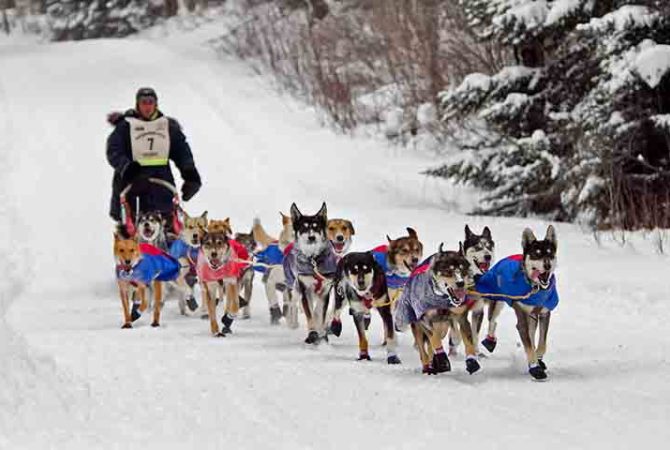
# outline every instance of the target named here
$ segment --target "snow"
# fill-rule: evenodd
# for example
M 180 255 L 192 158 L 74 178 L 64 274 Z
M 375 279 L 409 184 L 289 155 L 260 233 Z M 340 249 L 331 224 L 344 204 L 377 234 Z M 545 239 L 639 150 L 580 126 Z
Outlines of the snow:
M 525 25 L 526 29 L 531 29 L 536 28 L 544 24 L 549 10 L 546 0 L 528 0 L 520 1 L 518 5 L 514 6 L 502 14 L 493 18 L 493 24 L 499 27 L 503 27 L 509 23 L 520 23 Z
M 652 89 L 657 87 L 663 78 L 670 70 L 670 45 L 653 45 L 640 52 L 634 62 L 633 68 Z
M 355 250 L 368 249 L 414 225 L 430 254 L 442 240 L 455 249 L 466 222 L 475 229 L 491 226 L 499 257 L 518 252 L 522 229 L 529 225 L 542 234 L 548 223 L 535 219 L 483 218 L 464 214 L 476 206 L 477 193 L 417 174 L 435 162 L 408 150 L 387 148 L 379 141 L 337 135 L 319 125 L 312 110 L 273 91 L 268 82 L 237 61 L 218 58 L 202 44 L 218 29 L 215 25 L 191 34 L 41 45 L 0 46 L 0 101 L 0 256 L 0 448 L 146 448 L 423 448 L 440 443 L 477 448 L 575 448 L 622 449 L 666 443 L 670 436 L 666 422 L 670 412 L 669 360 L 667 256 L 653 253 L 646 239 L 627 239 L 625 245 L 602 238 L 600 246 L 577 226 L 558 223 L 560 304 L 552 319 L 547 358 L 551 379 L 543 384 L 529 381 L 510 308 L 502 314 L 497 352 L 482 361 L 482 372 L 468 376 L 461 356 L 453 359 L 453 372 L 432 378 L 420 375 L 418 358 L 408 334 L 400 335 L 400 368 L 384 364 L 380 320 L 374 315 L 370 334 L 373 362 L 356 362 L 356 335 L 347 317 L 342 337 L 313 350 L 303 347 L 304 329 L 270 328 L 266 303 L 257 284 L 252 305 L 252 320 L 237 323 L 233 337 L 215 340 L 202 320 L 179 316 L 175 300 L 167 301 L 160 330 L 151 328 L 144 317 L 134 330 L 120 330 L 121 311 L 112 277 L 111 224 L 106 215 L 111 176 L 102 151 L 109 129 L 103 121 L 108 110 L 128 107 L 137 86 L 152 85 L 158 90 L 162 109 L 180 120 L 194 150 L 206 187 L 186 208 L 194 214 L 208 208 L 211 217 L 231 217 L 234 228 L 246 230 L 257 215 L 275 235 L 279 227 L 277 212 L 296 200 L 303 211 L 314 211 L 327 199 L 330 214 L 352 219 L 356 227 Z
M 490 76 L 480 73 L 473 73 L 466 76 L 458 88 L 458 92 L 459 91 L 463 92 L 476 89 L 483 91 L 487 91 L 490 89 L 492 81 Z
M 585 24 L 581 24 L 577 26 L 578 30 L 590 29 L 603 32 L 612 27 L 615 31 L 620 32 L 630 28 L 638 28 L 650 26 L 658 17 L 658 13 L 654 12 L 646 6 L 638 5 L 624 5 L 618 9 L 601 17 L 591 19 L 589 23 Z
M 580 10 L 581 6 L 582 0 L 556 0 L 551 4 L 551 8 L 548 13 L 545 20 L 545 25 L 552 25 L 561 21 Z

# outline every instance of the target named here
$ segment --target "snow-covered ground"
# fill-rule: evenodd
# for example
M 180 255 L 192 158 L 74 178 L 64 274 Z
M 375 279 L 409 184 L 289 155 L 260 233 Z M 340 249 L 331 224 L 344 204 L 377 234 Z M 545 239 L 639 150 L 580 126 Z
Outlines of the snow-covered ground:
M 404 150 L 386 148 L 381 142 L 339 136 L 319 126 L 311 110 L 279 94 L 241 63 L 217 57 L 200 44 L 215 31 L 214 24 L 186 36 L 148 34 L 142 38 L 42 45 L 0 45 L 0 404 L 0 448 L 412 448 L 466 446 L 473 448 L 627 448 L 661 444 L 670 438 L 669 351 L 670 284 L 667 258 L 639 245 L 596 244 L 591 235 L 572 225 L 558 224 L 560 305 L 552 320 L 548 356 L 550 381 L 536 384 L 529 380 L 510 309 L 503 314 L 498 348 L 474 377 L 466 374 L 461 357 L 453 361 L 454 372 L 435 377 L 422 376 L 409 335 L 401 335 L 402 367 L 385 365 L 378 317 L 372 325 L 372 362 L 358 362 L 353 326 L 346 321 L 344 336 L 314 350 L 303 346 L 304 331 L 269 327 L 267 305 L 258 285 L 254 294 L 252 320 L 237 323 L 232 338 L 212 339 L 206 321 L 179 316 L 174 300 L 165 306 L 162 328 L 152 329 L 144 317 L 133 330 L 120 330 L 121 310 L 113 282 L 112 227 L 106 215 L 112 174 L 104 158 L 105 113 L 130 106 L 136 87 L 152 84 L 158 91 L 162 110 L 180 120 L 194 150 L 206 187 L 186 208 L 196 214 L 207 208 L 211 217 L 231 217 L 234 228 L 246 231 L 256 215 L 275 233 L 279 227 L 279 210 L 286 211 L 293 200 L 307 213 L 327 200 L 331 216 L 349 217 L 357 227 L 355 249 L 367 249 L 414 226 L 430 252 L 442 241 L 455 248 L 466 222 L 477 230 L 487 223 L 493 230 L 499 257 L 518 252 L 522 228 L 528 224 L 543 234 L 547 224 L 542 221 L 469 217 L 463 215 L 478 195 L 416 174 L 433 162 Z

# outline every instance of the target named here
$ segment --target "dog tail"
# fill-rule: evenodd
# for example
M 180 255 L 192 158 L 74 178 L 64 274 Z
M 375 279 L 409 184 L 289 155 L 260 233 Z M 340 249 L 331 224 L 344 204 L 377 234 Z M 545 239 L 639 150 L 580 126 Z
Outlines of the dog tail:
M 253 223 L 252 229 L 252 233 L 254 240 L 258 243 L 264 248 L 272 243 L 278 240 L 269 235 L 262 226 L 259 218 L 254 218 Z

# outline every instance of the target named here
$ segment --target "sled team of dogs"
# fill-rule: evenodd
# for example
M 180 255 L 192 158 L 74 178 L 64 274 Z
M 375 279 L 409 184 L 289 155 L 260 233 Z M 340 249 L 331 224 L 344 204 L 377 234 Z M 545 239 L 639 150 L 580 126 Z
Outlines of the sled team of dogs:
M 236 317 L 249 318 L 254 274 L 261 273 L 272 325 L 277 325 L 283 318 L 289 327 L 296 328 L 301 310 L 307 325 L 306 344 L 316 345 L 330 336 L 340 336 L 342 329 L 342 311 L 347 307 L 358 336 L 359 360 L 370 360 L 368 330 L 372 309 L 377 310 L 383 324 L 387 364 L 401 364 L 397 349 L 397 332 L 410 329 L 421 360 L 423 373 L 434 374 L 451 371 L 450 358 L 463 343 L 466 369 L 471 374 L 479 370 L 480 343 L 491 354 L 495 349 L 497 320 L 506 303 L 516 313 L 518 333 L 525 352 L 531 377 L 540 381 L 547 377 L 547 366 L 544 360 L 550 316 L 558 301 L 554 271 L 556 267 L 557 239 L 553 226 L 549 226 L 543 239 L 538 239 L 530 229 L 523 230 L 520 253 L 495 262 L 495 242 L 488 226 L 478 235 L 466 225 L 464 238 L 457 249 L 445 250 L 442 243 L 433 255 L 423 259 L 423 245 L 414 229 L 407 227 L 407 235 L 393 239 L 387 236 L 387 243 L 368 252 L 349 252 L 355 231 L 350 220 L 328 218 L 325 202 L 315 215 L 303 214 L 294 203 L 288 216 L 282 214 L 282 230 L 278 238 L 271 237 L 256 218 L 249 233 L 233 233 L 229 220 L 210 220 L 206 212 L 196 218 L 185 215 L 179 236 L 166 236 L 165 219 L 156 213 L 141 214 L 137 221 L 137 236 L 129 236 L 122 227 L 115 233 L 114 247 L 118 284 L 123 312 L 123 328 L 129 328 L 149 307 L 148 292 L 153 291 L 153 326 L 160 326 L 160 313 L 165 282 L 180 291 L 179 308 L 181 314 L 198 314 L 209 319 L 210 331 L 216 338 L 230 335 Z M 488 327 L 484 339 L 479 341 L 486 315 Z M 217 306 L 223 302 L 223 315 L 217 321 Z M 200 302 L 195 298 L 197 284 L 200 288 Z

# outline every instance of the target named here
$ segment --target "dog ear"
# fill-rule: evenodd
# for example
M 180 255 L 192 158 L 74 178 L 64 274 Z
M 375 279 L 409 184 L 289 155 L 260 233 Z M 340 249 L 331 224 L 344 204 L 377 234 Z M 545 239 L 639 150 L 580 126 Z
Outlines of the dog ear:
M 116 242 L 120 241 L 121 240 L 119 235 L 118 232 L 115 231 L 113 234 L 114 240 Z
M 485 226 L 482 233 L 482 236 L 489 240 L 493 239 L 492 238 L 492 235 L 490 230 L 488 226 Z
M 290 217 L 293 222 L 295 222 L 300 219 L 303 215 L 300 211 L 295 203 L 293 203 L 290 208 Z
M 413 238 L 418 240 L 418 236 L 416 232 L 413 228 L 409 227 L 406 228 L 406 229 L 410 238 Z
M 345 221 L 350 230 L 352 236 L 355 235 L 355 230 L 351 221 L 347 220 Z
M 387 235 L 386 234 L 386 238 L 389 244 L 392 244 L 393 243 L 393 239 L 392 239 Z
M 522 249 L 526 249 L 529 244 L 536 241 L 537 240 L 533 232 L 530 228 L 526 228 L 523 232 L 522 237 Z
M 473 234 L 471 230 L 467 224 L 465 226 L 465 234 L 466 240 L 470 238 Z
M 465 256 L 464 247 L 462 242 L 460 240 L 459 243 L 459 255 L 461 256 Z
M 444 248 L 443 250 L 444 244 L 441 242 L 439 245 L 438 250 L 438 254 L 440 254 L 444 253 Z
M 321 207 L 319 211 L 317 212 L 317 216 L 319 216 L 325 221 L 327 221 L 327 207 L 325 202 L 323 202 Z
M 205 220 L 206 221 L 208 220 L 207 215 L 208 215 L 208 211 L 204 211 L 200 217 L 200 218 Z
M 555 229 L 553 225 L 549 225 L 546 233 L 545 240 L 549 241 L 551 243 L 556 247 L 557 247 L 557 238 Z

